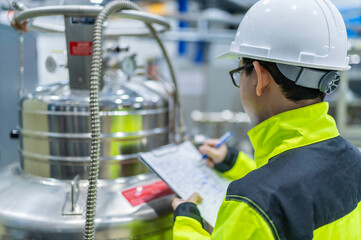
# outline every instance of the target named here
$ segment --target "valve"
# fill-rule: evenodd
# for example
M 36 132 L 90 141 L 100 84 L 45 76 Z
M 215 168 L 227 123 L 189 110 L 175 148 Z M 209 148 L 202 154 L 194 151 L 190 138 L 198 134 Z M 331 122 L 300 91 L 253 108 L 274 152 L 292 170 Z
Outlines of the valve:
M 11 139 L 19 139 L 20 133 L 21 132 L 17 129 L 12 129 L 14 130 L 11 130 L 9 135 Z

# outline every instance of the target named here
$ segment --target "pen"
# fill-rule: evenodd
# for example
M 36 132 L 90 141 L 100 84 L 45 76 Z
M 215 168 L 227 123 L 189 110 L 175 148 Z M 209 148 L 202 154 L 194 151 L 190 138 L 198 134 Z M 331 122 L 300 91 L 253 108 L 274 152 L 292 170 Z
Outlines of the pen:
M 226 133 L 220 138 L 218 143 L 216 144 L 215 148 L 218 148 L 228 140 L 230 139 L 230 138 L 233 134 L 232 132 L 228 132 Z M 201 161 L 209 157 L 205 154 L 204 156 L 203 154 Z

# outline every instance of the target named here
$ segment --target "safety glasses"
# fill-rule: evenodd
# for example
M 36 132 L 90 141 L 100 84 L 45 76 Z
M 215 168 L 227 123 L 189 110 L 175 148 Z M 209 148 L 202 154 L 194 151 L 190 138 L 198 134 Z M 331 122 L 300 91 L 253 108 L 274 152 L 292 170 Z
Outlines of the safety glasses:
M 232 70 L 229 72 L 233 82 L 234 86 L 236 86 L 238 89 L 240 86 L 240 80 L 243 69 L 244 70 L 248 68 L 253 67 L 253 60 L 252 62 L 245 65 L 236 69 Z

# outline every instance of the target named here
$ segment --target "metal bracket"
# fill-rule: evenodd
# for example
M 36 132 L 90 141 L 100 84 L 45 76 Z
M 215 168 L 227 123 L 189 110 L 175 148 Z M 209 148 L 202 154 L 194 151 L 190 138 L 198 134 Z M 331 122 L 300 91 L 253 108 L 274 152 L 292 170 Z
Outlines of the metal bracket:
M 76 175 L 71 182 L 71 191 L 67 193 L 66 194 L 65 203 L 63 208 L 62 215 L 82 215 L 83 213 L 83 209 L 80 204 L 76 204 L 79 202 L 80 191 L 79 190 L 79 175 Z

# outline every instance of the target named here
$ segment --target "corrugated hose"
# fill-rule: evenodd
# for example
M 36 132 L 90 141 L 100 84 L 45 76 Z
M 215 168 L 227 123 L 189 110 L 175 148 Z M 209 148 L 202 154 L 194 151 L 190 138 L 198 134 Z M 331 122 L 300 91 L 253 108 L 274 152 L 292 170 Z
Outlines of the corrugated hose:
M 93 52 L 91 69 L 90 90 L 90 103 L 91 125 L 91 145 L 89 179 L 89 183 L 87 195 L 86 218 L 84 240 L 95 240 L 95 219 L 96 207 L 97 187 L 97 183 L 99 171 L 100 141 L 100 136 L 101 132 L 99 110 L 99 92 L 102 62 L 102 45 L 103 25 L 106 19 L 114 12 L 127 9 L 139 10 L 139 7 L 133 3 L 126 1 L 113 1 L 106 5 L 97 17 L 94 27 L 93 42 Z
M 93 52 L 91 69 L 90 90 L 90 103 L 91 125 L 91 148 L 90 159 L 89 182 L 87 195 L 86 218 L 84 240 L 95 240 L 95 221 L 96 207 L 97 187 L 97 183 L 99 171 L 100 143 L 100 139 L 101 129 L 99 111 L 100 113 L 99 100 L 99 94 L 102 60 L 102 45 L 103 25 L 106 20 L 112 13 L 124 10 L 141 10 L 136 4 L 128 1 L 119 0 L 111 2 L 105 6 L 98 16 L 94 25 L 93 44 Z M 181 119 L 180 110 L 180 101 L 178 92 L 178 88 L 173 68 L 171 62 L 163 44 L 159 38 L 157 33 L 151 24 L 147 23 L 147 26 L 159 44 L 165 58 L 169 67 L 175 90 L 175 100 L 178 111 L 177 115 L 179 126 L 177 126 L 182 133 L 184 131 L 183 122 Z

